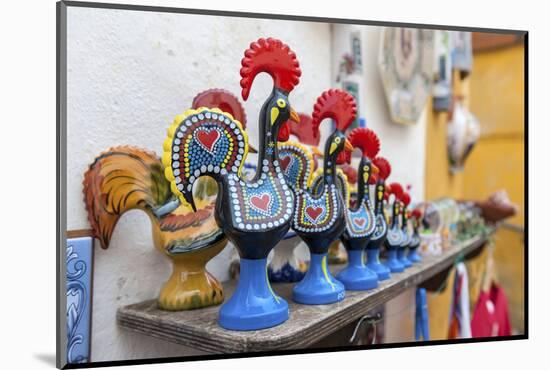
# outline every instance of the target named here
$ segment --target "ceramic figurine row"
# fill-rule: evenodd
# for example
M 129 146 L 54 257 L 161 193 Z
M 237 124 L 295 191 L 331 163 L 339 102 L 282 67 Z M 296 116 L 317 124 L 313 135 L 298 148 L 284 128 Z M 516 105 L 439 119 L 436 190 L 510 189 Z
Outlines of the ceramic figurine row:
M 223 287 L 205 268 L 206 263 L 224 248 L 229 239 L 237 249 L 240 257 L 240 277 L 235 291 L 219 310 L 219 325 L 234 330 L 255 330 L 282 324 L 289 316 L 288 303 L 272 290 L 267 273 L 267 255 L 292 231 L 309 246 L 310 260 L 306 273 L 294 275 L 293 301 L 304 304 L 330 304 L 344 299 L 346 290 L 365 290 L 375 288 L 378 282 L 418 260 L 418 215 L 414 215 L 412 229 L 405 209 L 411 199 L 399 184 L 384 185 L 392 169 L 387 161 L 379 156 L 380 142 L 372 129 L 354 128 L 346 137 L 346 131 L 355 119 L 357 109 L 353 96 L 341 90 L 330 89 L 322 93 L 315 103 L 311 118 L 297 115 L 288 97 L 299 82 L 301 71 L 295 53 L 280 40 L 263 38 L 251 44 L 242 61 L 241 76 L 242 98 L 247 101 L 256 74 L 266 72 L 273 78 L 274 88 L 260 110 L 257 172 L 252 178 L 246 178 L 241 171 L 250 148 L 246 130 L 246 115 L 238 98 L 224 90 L 214 89 L 199 94 L 193 102 L 192 108 L 175 117 L 164 142 L 162 159 L 149 151 L 129 146 L 111 148 L 97 157 L 84 175 L 84 198 L 90 224 L 102 247 L 107 248 L 118 219 L 128 210 L 141 209 L 150 216 L 155 246 L 173 261 L 173 273 L 162 289 L 158 301 L 159 307 L 166 310 L 183 310 L 219 304 L 224 301 Z M 348 251 L 349 263 L 335 278 L 327 265 L 327 252 L 331 244 L 340 239 Z M 337 165 L 351 164 L 351 153 L 354 148 L 361 149 L 356 196 L 352 199 L 347 177 Z M 317 150 L 320 123 L 328 118 L 335 121 L 334 129 L 325 142 L 324 154 Z M 298 138 L 303 123 L 314 139 L 305 145 L 287 141 L 293 131 Z M 296 267 L 296 261 L 275 255 L 273 263 Z M 390 255 L 387 264 L 380 264 L 379 251 L 384 243 Z M 393 199 L 392 219 L 388 222 L 384 209 L 385 200 Z M 371 204 L 369 186 L 375 186 L 375 202 Z M 315 171 L 317 159 L 323 157 L 323 166 Z M 292 252 L 296 244 L 296 237 L 288 249 Z M 406 248 L 412 248 L 407 257 Z

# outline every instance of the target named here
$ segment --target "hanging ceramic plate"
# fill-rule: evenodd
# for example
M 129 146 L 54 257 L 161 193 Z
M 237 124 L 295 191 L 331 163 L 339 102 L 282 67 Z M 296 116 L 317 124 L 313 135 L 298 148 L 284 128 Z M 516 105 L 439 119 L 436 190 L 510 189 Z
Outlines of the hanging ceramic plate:
M 382 28 L 378 65 L 392 120 L 398 123 L 410 124 L 416 123 L 425 106 L 432 88 L 433 70 L 433 30 L 406 28 Z

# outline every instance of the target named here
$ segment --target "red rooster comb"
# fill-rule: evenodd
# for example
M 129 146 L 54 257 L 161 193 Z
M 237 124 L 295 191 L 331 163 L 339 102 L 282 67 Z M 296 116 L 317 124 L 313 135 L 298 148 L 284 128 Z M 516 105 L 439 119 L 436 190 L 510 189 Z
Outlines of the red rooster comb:
M 374 166 L 375 165 L 379 170 L 379 177 L 384 180 L 385 180 L 390 176 L 391 172 L 391 166 L 387 159 L 383 157 L 377 157 L 373 159 Z
M 389 194 L 391 194 L 395 195 L 396 199 L 402 200 L 402 199 L 404 192 L 403 188 L 402 187 L 399 183 L 392 183 L 388 185 L 389 189 Z
M 406 208 L 410 203 L 411 201 L 411 198 L 408 192 L 404 192 L 402 195 L 401 200 L 404 204 Z
M 380 150 L 380 141 L 378 137 L 373 130 L 366 128 L 355 128 L 349 133 L 348 138 L 352 145 L 361 149 L 363 155 L 371 159 L 376 157 Z
M 279 40 L 271 38 L 260 38 L 256 42 L 252 42 L 249 48 L 245 52 L 245 57 L 241 60 L 242 67 L 240 71 L 241 79 L 240 84 L 242 88 L 242 96 L 244 100 L 248 99 L 251 87 L 254 79 L 257 74 L 263 72 L 270 74 L 274 81 L 274 86 L 286 92 L 290 92 L 299 83 L 299 79 L 301 72 L 298 61 L 295 54 L 288 46 Z
M 237 97 L 232 93 L 226 90 L 213 88 L 206 90 L 200 93 L 193 98 L 192 108 L 197 109 L 201 107 L 214 108 L 218 108 L 225 112 L 229 113 L 242 124 L 244 130 L 246 127 L 246 114 L 244 108 Z
M 333 118 L 336 122 L 336 128 L 342 132 L 345 132 L 355 119 L 357 112 L 357 105 L 352 95 L 340 89 L 329 89 L 321 94 L 314 106 L 314 110 L 312 115 L 313 119 L 313 125 L 319 125 L 324 118 Z
M 294 135 L 298 138 L 301 143 L 308 145 L 314 146 L 318 146 L 320 142 L 320 134 L 319 125 L 313 125 L 313 121 L 311 116 L 303 113 L 299 113 L 300 120 L 300 124 L 289 124 L 290 128 L 290 133 Z
M 418 220 L 422 217 L 422 213 L 420 209 L 417 208 L 412 211 L 412 217 L 416 218 Z

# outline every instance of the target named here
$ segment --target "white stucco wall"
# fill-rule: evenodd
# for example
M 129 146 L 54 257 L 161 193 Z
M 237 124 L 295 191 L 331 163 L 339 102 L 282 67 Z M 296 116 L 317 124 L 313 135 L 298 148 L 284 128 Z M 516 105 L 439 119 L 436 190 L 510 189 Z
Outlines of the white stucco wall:
M 68 185 L 68 230 L 89 228 L 82 199 L 82 175 L 95 156 L 113 145 L 130 144 L 160 153 L 166 130 L 175 115 L 187 109 L 197 92 L 214 87 L 225 88 L 240 96 L 240 62 L 249 43 L 261 37 L 273 36 L 285 41 L 297 53 L 303 73 L 300 84 L 289 97 L 296 106 L 311 108 L 318 93 L 330 86 L 330 28 L 328 24 L 172 14 L 79 8 L 70 7 L 68 11 Z M 189 349 L 122 330 L 115 325 L 116 307 L 156 297 L 170 270 L 169 262 L 153 248 L 148 218 L 138 210 L 124 216 L 118 224 L 108 251 L 96 246 L 94 275 L 92 345 L 92 360 L 96 361 L 173 356 L 195 353 Z M 260 107 L 272 86 L 271 79 L 265 74 L 257 77 L 249 101 L 245 103 L 249 122 L 248 127 L 251 140 L 257 146 L 257 118 Z M 208 264 L 208 268 L 218 279 L 227 280 L 227 263 L 230 252 L 228 248 Z
M 390 160 L 394 171 L 391 179 L 413 184 L 413 197 L 423 195 L 425 127 L 424 115 L 413 127 L 391 124 L 376 64 L 379 39 L 379 28 L 300 22 L 249 19 L 80 8 L 70 7 L 68 13 L 68 230 L 89 228 L 82 200 L 82 176 L 89 163 L 102 151 L 114 145 L 129 144 L 160 152 L 166 129 L 175 115 L 188 108 L 194 96 L 200 91 L 214 87 L 226 88 L 239 95 L 240 61 L 249 43 L 260 37 L 277 37 L 288 43 L 298 56 L 303 73 L 300 84 L 291 94 L 291 102 L 298 111 L 310 112 L 317 95 L 334 84 L 335 73 L 342 54 L 350 51 L 349 31 L 358 27 L 363 36 L 363 73 L 361 77 L 361 114 L 382 139 L 382 154 Z M 118 224 L 108 250 L 102 250 L 96 245 L 94 275 L 92 345 L 92 360 L 97 361 L 173 356 L 197 353 L 190 349 L 118 329 L 115 319 L 117 307 L 155 297 L 170 272 L 169 262 L 153 248 L 148 218 L 138 210 L 124 216 Z M 263 101 L 271 89 L 271 79 L 266 75 L 259 75 L 246 105 L 251 142 L 257 145 L 257 115 Z M 220 280 L 228 279 L 227 266 L 231 250 L 230 246 L 209 263 L 208 269 Z M 322 125 L 323 140 L 330 125 Z

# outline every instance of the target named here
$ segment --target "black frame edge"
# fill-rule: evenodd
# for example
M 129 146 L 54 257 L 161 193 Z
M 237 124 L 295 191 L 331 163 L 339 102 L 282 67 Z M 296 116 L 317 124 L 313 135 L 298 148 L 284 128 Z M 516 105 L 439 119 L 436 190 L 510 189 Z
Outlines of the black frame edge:
M 66 312 L 66 253 L 64 253 L 66 244 L 66 163 L 66 147 L 67 139 L 66 135 L 67 63 L 67 4 L 61 1 L 56 3 L 56 76 L 56 131 L 57 135 L 56 148 L 56 176 L 57 180 L 56 189 L 57 204 L 56 221 L 56 289 L 57 293 L 56 306 L 56 367 L 60 369 L 66 367 L 67 351 Z
M 198 9 L 91 2 L 60 0 L 56 5 L 57 32 L 56 99 L 57 142 L 56 167 L 57 182 L 56 193 L 58 199 L 56 220 L 57 240 L 56 261 L 57 265 L 56 278 L 57 297 L 56 304 L 56 367 L 62 369 L 72 369 L 167 363 L 273 356 L 338 352 L 374 349 L 414 347 L 438 345 L 482 343 L 529 339 L 528 332 L 528 219 L 528 80 L 528 30 L 520 30 L 485 28 L 394 22 L 306 16 Z M 67 364 L 66 359 L 66 300 L 65 289 L 66 255 L 63 248 L 66 244 L 66 99 L 67 63 L 66 59 L 67 49 L 67 7 L 76 7 L 140 11 L 234 17 L 253 18 L 363 25 L 371 26 L 404 27 L 521 35 L 524 39 L 524 110 L 525 147 L 524 152 L 525 171 L 524 182 L 524 208 L 525 212 L 524 257 L 525 276 L 524 283 L 525 298 L 524 305 L 524 333 L 505 337 L 478 338 L 439 340 L 420 342 L 398 342 L 394 343 L 326 348 L 313 348 L 243 353 L 213 354 L 143 359 L 93 362 L 81 364 Z
M 233 17 L 250 18 L 257 18 L 298 21 L 365 25 L 372 26 L 401 27 L 431 29 L 441 29 L 459 31 L 511 34 L 524 35 L 528 30 L 499 29 L 493 28 L 471 27 L 415 23 L 366 20 L 341 18 L 337 18 L 280 14 L 245 12 L 221 10 L 199 9 L 158 6 L 137 5 L 127 4 L 75 1 L 62 1 L 68 6 L 119 10 L 146 11 L 185 14 L 207 15 Z

